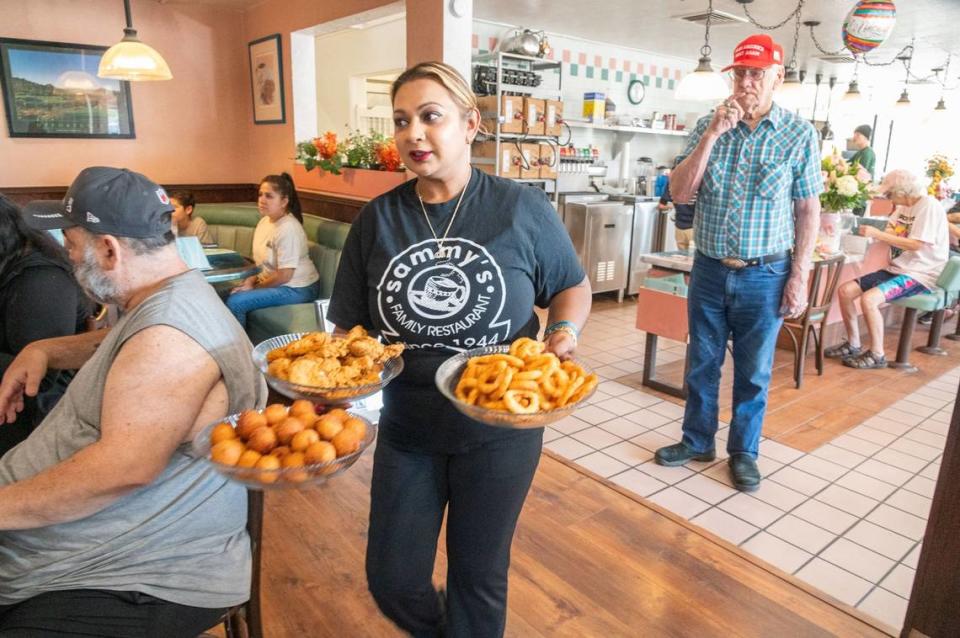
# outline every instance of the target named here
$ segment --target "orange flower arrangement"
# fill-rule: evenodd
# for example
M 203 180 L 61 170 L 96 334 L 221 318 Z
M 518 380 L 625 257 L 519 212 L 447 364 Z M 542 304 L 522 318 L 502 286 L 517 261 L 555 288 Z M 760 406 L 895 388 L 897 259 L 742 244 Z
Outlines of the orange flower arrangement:
M 314 138 L 313 143 L 322 159 L 331 159 L 338 151 L 338 146 L 337 137 L 335 133 L 331 131 L 327 131 L 323 137 Z
M 376 155 L 378 163 L 387 171 L 395 171 L 399 170 L 402 164 L 398 150 L 394 138 L 389 138 L 388 140 L 380 144 L 376 148 Z
M 333 174 L 340 174 L 340 167 L 360 168 L 376 170 L 395 171 L 404 170 L 394 139 L 385 137 L 378 133 L 364 133 L 356 131 L 348 135 L 341 143 L 334 132 L 328 130 L 324 135 L 297 144 L 295 161 L 303 164 L 307 171 L 317 168 Z

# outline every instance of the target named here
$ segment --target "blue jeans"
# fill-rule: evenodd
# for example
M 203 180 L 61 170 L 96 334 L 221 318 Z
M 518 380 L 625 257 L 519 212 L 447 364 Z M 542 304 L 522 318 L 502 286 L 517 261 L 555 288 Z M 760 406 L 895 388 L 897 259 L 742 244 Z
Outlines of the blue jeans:
M 688 392 L 683 423 L 683 442 L 694 451 L 705 452 L 714 448 L 714 440 L 718 427 L 718 403 L 719 385 L 728 339 L 732 334 L 734 364 L 733 413 L 727 445 L 728 454 L 745 453 L 757 457 L 777 336 L 783 319 L 780 313 L 782 294 L 791 266 L 791 259 L 736 270 L 728 269 L 718 261 L 697 253 L 692 271 L 688 295 L 688 311 L 690 338 L 686 379 Z
M 311 302 L 317 299 L 320 291 L 320 280 L 302 288 L 285 286 L 262 288 L 230 294 L 226 301 L 227 307 L 242 326 L 246 329 L 246 315 L 253 310 L 276 306 Z

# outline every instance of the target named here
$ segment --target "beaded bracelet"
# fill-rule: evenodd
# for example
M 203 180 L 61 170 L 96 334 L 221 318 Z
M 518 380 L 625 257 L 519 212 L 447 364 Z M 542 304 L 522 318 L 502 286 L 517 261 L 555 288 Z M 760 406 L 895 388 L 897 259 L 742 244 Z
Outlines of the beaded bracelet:
M 566 320 L 559 320 L 549 325 L 545 330 L 545 336 L 548 336 L 561 328 L 566 328 L 571 331 L 575 337 L 579 335 L 579 330 L 577 326 L 574 322 Z

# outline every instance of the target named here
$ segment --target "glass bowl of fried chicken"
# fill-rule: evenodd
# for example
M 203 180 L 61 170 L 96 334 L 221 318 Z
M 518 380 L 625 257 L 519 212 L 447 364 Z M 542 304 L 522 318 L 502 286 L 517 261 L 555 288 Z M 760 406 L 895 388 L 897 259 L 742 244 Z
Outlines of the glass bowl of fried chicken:
M 324 332 L 294 333 L 278 336 L 262 342 L 255 347 L 252 354 L 254 362 L 263 373 L 269 386 L 282 395 L 295 399 L 304 399 L 320 404 L 330 405 L 358 401 L 378 393 L 403 370 L 403 344 L 384 344 L 369 335 L 363 327 L 356 326 L 346 333 L 337 335 Z

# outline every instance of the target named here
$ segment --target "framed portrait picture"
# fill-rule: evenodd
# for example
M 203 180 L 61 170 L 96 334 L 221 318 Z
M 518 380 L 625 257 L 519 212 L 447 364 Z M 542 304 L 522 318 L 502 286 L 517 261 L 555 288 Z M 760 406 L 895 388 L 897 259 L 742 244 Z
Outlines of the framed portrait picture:
M 4 38 L 0 38 L 0 74 L 9 137 L 67 138 L 108 138 L 129 139 L 135 137 L 129 82 L 96 77 L 100 59 L 108 47 Z
M 281 47 L 281 35 L 277 33 L 248 43 L 254 123 L 259 124 L 285 123 L 285 108 L 282 58 Z

